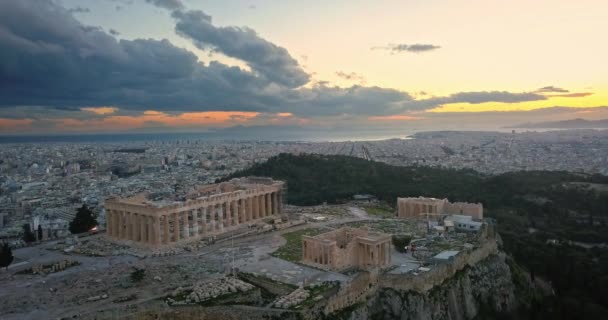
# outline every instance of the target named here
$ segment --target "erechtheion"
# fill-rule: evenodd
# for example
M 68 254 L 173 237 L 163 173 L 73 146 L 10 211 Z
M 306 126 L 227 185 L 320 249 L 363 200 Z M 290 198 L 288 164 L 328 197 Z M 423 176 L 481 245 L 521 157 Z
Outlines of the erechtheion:
M 361 269 L 366 270 L 386 267 L 391 264 L 391 235 L 377 232 L 371 232 L 364 228 L 359 229 L 346 227 L 315 236 L 303 236 L 303 250 L 302 263 L 310 265 L 321 269 L 339 271 L 351 269 Z

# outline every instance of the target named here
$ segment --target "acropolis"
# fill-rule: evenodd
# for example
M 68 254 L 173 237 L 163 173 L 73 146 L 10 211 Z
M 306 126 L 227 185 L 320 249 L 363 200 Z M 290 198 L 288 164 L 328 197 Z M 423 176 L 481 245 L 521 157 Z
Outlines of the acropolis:
M 209 185 L 201 186 L 183 195 L 175 194 L 168 198 L 149 193 L 143 193 L 127 198 L 111 198 L 106 200 L 105 205 L 107 216 L 107 236 L 110 240 L 148 247 L 157 247 L 222 234 L 235 229 L 244 224 L 251 224 L 264 218 L 280 215 L 282 208 L 283 189 L 284 183 L 267 178 L 247 177 Z
M 483 205 L 480 203 L 472 203 L 458 202 L 452 203 L 447 200 L 449 199 L 441 199 L 422 197 L 410 197 L 406 198 L 398 198 L 397 201 L 398 206 L 397 217 L 402 218 L 423 216 L 427 214 L 434 215 L 461 215 L 470 216 L 475 219 L 483 219 Z

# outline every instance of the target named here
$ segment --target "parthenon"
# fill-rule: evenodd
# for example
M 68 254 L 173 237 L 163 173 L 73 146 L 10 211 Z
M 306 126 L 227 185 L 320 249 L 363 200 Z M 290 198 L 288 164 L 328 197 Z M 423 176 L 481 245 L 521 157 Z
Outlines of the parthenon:
M 326 270 L 341 271 L 351 269 L 361 269 L 365 270 L 385 267 L 391 265 L 391 235 L 377 232 L 371 232 L 364 228 L 358 228 L 342 227 L 342 228 L 315 236 L 303 236 L 302 241 L 303 249 L 302 263 Z
M 110 198 L 105 201 L 107 228 L 107 237 L 114 241 L 123 241 L 133 244 L 149 247 L 157 247 L 195 239 L 217 235 L 231 231 L 243 224 L 250 224 L 267 217 L 276 216 L 281 214 L 284 182 L 268 178 L 248 177 L 210 185 L 200 186 L 184 195 L 175 195 L 169 198 L 149 193 L 143 193 L 127 198 Z
M 458 202 L 452 203 L 447 200 L 449 199 L 441 199 L 421 197 L 411 197 L 407 198 L 397 198 L 398 210 L 397 216 L 401 218 L 408 217 L 416 217 L 420 215 L 430 214 L 449 215 L 455 214 L 460 215 L 470 216 L 475 219 L 483 219 L 483 205 L 480 203 L 472 203 Z

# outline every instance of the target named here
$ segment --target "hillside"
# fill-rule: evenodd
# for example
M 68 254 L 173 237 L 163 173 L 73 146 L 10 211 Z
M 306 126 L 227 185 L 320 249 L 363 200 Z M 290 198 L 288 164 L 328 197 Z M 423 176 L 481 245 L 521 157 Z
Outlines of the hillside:
M 587 243 L 608 243 L 608 195 L 601 186 L 608 184 L 608 177 L 597 175 L 584 175 L 566 172 L 547 172 L 541 171 L 508 173 L 495 176 L 485 176 L 471 170 L 440 169 L 424 167 L 398 167 L 346 156 L 296 155 L 282 154 L 225 178 L 254 175 L 267 176 L 287 181 L 288 190 L 287 201 L 292 204 L 312 205 L 324 202 L 335 203 L 346 201 L 358 193 L 371 193 L 394 207 L 397 196 L 422 196 L 442 198 L 446 197 L 453 201 L 483 202 L 487 216 L 497 219 L 499 232 L 504 240 L 504 249 L 532 274 L 544 277 L 553 284 L 557 297 L 538 304 L 530 303 L 531 308 L 539 308 L 533 312 L 558 319 L 566 319 L 586 315 L 590 318 L 608 314 L 608 249 L 601 248 L 586 249 L 569 241 L 575 241 Z M 558 239 L 558 245 L 547 243 L 552 239 Z

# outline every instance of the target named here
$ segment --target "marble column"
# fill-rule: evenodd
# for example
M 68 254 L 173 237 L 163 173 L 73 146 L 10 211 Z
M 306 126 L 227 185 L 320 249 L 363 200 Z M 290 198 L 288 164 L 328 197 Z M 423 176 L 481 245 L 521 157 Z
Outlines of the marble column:
M 193 221 L 192 236 L 197 237 L 199 234 L 199 218 L 198 209 L 193 209 L 191 215 L 192 213 Z
M 224 203 L 222 203 L 217 206 L 218 208 L 218 229 L 217 229 L 221 234 L 224 230 Z
M 141 237 L 140 224 L 139 217 L 142 215 L 138 213 L 132 215 L 132 222 L 133 224 L 131 232 L 132 232 L 132 239 L 139 242 Z
M 116 237 L 116 222 L 115 224 L 116 218 L 116 214 L 114 210 L 110 210 L 108 211 L 110 214 L 110 218 L 109 222 L 108 231 L 109 235 L 114 238 Z
M 273 192 L 272 195 L 272 196 L 273 214 L 276 215 L 280 214 L 279 210 L 278 209 L 278 199 L 277 192 Z
M 246 221 L 248 222 L 252 220 L 253 218 L 253 204 L 251 196 L 246 199 L 247 206 L 246 209 L 246 217 L 247 217 Z
M 201 229 L 201 234 L 205 235 L 208 232 L 207 227 L 207 221 L 208 207 L 203 207 L 202 209 L 201 207 L 202 218 Z
M 180 240 L 180 216 L 177 214 L 179 213 L 174 212 L 173 215 L 173 227 L 174 241 L 176 242 Z
M 273 210 L 271 200 L 271 195 L 272 194 L 269 193 L 265 194 L 266 203 L 266 207 L 267 213 L 269 215 L 274 215 L 275 213 Z
M 114 211 L 114 234 L 115 238 L 119 239 L 120 237 L 120 233 L 119 235 L 120 229 L 120 211 Z
M 113 210 L 110 210 L 106 209 L 106 214 L 108 218 L 107 225 L 107 234 L 111 237 L 113 238 L 116 237 L 115 234 L 116 230 L 115 225 L 115 214 Z
M 239 224 L 245 223 L 246 222 L 245 203 L 245 199 L 241 198 L 240 200 L 239 198 L 239 204 L 238 208 L 239 212 Z
M 170 242 L 171 241 L 170 234 L 169 224 L 168 215 L 163 215 L 162 224 L 163 222 L 163 243 L 166 244 Z
M 140 230 L 140 242 L 147 242 L 147 223 L 146 218 L 148 218 L 144 215 L 139 215 L 138 219 L 138 223 L 140 227 L 139 232 Z
M 258 199 L 259 199 L 260 202 L 261 214 L 262 217 L 266 217 L 268 215 L 266 207 L 265 194 L 261 194 L 263 195 L 260 195 Z
M 238 209 L 237 200 L 232 200 L 231 203 L 231 211 L 233 215 L 232 218 L 232 225 L 236 225 L 235 226 L 239 224 L 239 214 Z
M 183 238 L 185 239 L 189 238 L 190 234 L 190 227 L 189 216 L 188 212 L 181 212 L 180 215 L 182 216 L 183 222 L 182 227 L 183 225 L 183 230 L 182 228 L 183 234 Z
M 122 239 L 122 235 L 124 232 L 122 225 L 122 211 L 118 211 L 117 217 L 118 223 L 117 222 L 118 228 L 117 227 L 118 234 L 118 239 Z
M 224 204 L 225 208 L 225 227 L 230 227 L 232 223 L 233 218 L 232 217 L 232 208 L 231 201 L 229 200 Z
M 131 228 L 130 233 L 130 239 L 134 241 L 138 241 L 139 234 L 137 232 L 137 222 L 136 218 L 137 214 L 135 213 L 130 213 L 130 224 Z
M 209 216 L 210 232 L 212 233 L 216 232 L 216 224 L 215 217 L 217 212 L 216 205 L 213 205 L 208 207 Z
M 155 236 L 154 232 L 153 221 L 153 217 L 149 216 L 146 216 L 147 229 L 147 244 L 153 244 L 154 240 L 154 236 Z
M 154 216 L 152 220 L 153 232 L 153 245 L 158 246 L 161 242 L 161 237 L 160 220 L 158 216 Z
M 255 220 L 259 218 L 259 203 L 256 196 L 254 196 L 251 198 L 252 204 L 252 209 L 253 207 L 252 214 L 252 220 Z
M 109 237 L 113 237 L 113 232 L 114 228 L 113 227 L 113 214 L 112 210 L 106 209 L 106 233 Z

